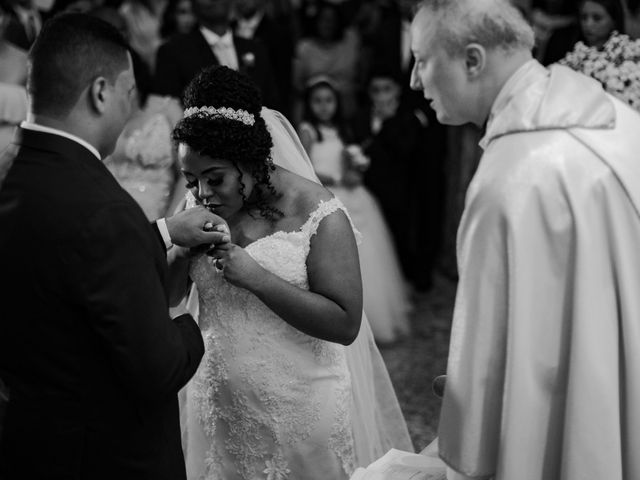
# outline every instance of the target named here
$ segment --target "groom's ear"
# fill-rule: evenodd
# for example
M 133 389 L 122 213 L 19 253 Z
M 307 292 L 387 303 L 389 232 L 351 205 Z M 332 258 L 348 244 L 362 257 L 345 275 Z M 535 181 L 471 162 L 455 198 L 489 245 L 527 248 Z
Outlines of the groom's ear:
M 109 94 L 108 87 L 108 80 L 104 77 L 98 77 L 91 82 L 89 89 L 89 101 L 91 106 L 96 112 L 101 114 L 105 112 L 107 108 L 107 102 Z

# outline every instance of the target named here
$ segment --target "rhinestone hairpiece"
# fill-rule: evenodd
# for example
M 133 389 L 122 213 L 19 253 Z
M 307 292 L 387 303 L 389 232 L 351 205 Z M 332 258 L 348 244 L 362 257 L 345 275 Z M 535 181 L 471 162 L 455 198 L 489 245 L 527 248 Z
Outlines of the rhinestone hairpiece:
M 201 107 L 191 107 L 184 110 L 184 118 L 187 118 L 197 114 L 205 114 L 206 116 L 221 117 L 241 122 L 249 126 L 253 126 L 255 122 L 254 115 L 243 109 L 236 109 L 225 107 L 217 108 L 209 106 L 205 106 Z

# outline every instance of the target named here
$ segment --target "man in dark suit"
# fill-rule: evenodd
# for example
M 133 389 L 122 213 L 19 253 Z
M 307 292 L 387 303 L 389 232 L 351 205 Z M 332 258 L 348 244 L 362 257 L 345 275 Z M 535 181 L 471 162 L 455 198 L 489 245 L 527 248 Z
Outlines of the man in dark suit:
M 157 55 L 155 79 L 155 88 L 158 93 L 175 97 L 181 100 L 184 90 L 190 81 L 204 68 L 211 65 L 220 64 L 241 72 L 252 78 L 261 89 L 263 105 L 280 110 L 282 105 L 277 90 L 271 63 L 266 50 L 262 44 L 256 41 L 237 37 L 233 35 L 231 27 L 231 0 L 192 0 L 193 10 L 201 27 L 189 33 L 174 36 L 159 48 Z
M 283 106 L 283 113 L 288 114 L 292 99 L 292 68 L 295 45 L 295 38 L 292 15 L 270 16 L 266 9 L 265 0 L 236 0 L 237 19 L 234 26 L 236 36 L 241 38 L 258 40 L 266 47 L 269 58 L 272 63 L 278 94 Z
M 120 187 L 100 160 L 111 153 L 129 115 L 135 86 L 131 61 L 124 38 L 111 26 L 98 19 L 81 14 L 67 14 L 50 20 L 31 49 L 28 85 L 31 112 L 0 162 L 6 175 L 0 185 L 0 269 L 6 282 L 0 292 L 0 377 L 8 384 L 10 396 L 0 448 L 0 479 L 184 479 L 186 475 L 180 440 L 177 393 L 195 371 L 204 352 L 200 330 L 189 314 L 170 320 L 166 297 L 166 251 L 171 242 L 185 246 L 225 241 L 224 234 L 204 231 L 207 221 L 214 228 L 221 220 L 201 207 L 151 225 L 133 199 Z

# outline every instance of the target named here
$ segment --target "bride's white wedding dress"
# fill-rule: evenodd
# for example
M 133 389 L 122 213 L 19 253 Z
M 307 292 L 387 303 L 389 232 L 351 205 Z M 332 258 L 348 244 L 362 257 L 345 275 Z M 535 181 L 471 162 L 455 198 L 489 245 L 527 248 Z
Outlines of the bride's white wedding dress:
M 250 292 L 230 285 L 216 270 L 210 258 L 203 255 L 193 260 L 190 275 L 198 290 L 197 305 L 190 305 L 202 328 L 206 351 L 197 373 L 182 392 L 181 422 L 183 429 L 183 444 L 189 480 L 232 480 L 241 479 L 292 480 L 347 479 L 355 467 L 368 465 L 392 447 L 413 451 L 406 426 L 385 366 L 364 313 L 359 334 L 353 344 L 347 347 L 308 336 L 287 324 Z M 302 227 L 293 232 L 280 232 L 261 238 L 245 247 L 247 252 L 266 269 L 301 288 L 308 289 L 306 262 L 313 236 L 324 218 L 345 208 L 337 198 L 319 204 Z M 319 184 L 312 166 L 292 126 L 279 112 L 263 108 L 262 113 L 274 142 L 271 154 L 276 164 Z M 196 204 L 192 196 L 186 207 Z
M 393 447 L 412 451 L 405 424 L 387 374 L 365 318 L 358 339 L 349 347 L 308 336 L 286 323 L 249 291 L 232 286 L 216 270 L 210 258 L 203 255 L 192 261 L 191 274 L 199 293 L 199 321 L 205 342 L 206 352 L 198 371 L 186 389 L 186 403 L 183 407 L 184 434 L 183 439 L 189 479 L 339 480 L 348 478 L 357 466 L 365 465 Z M 259 239 L 246 247 L 246 251 L 264 268 L 303 289 L 308 289 L 306 262 L 311 239 L 323 219 L 344 207 L 337 198 L 319 204 L 302 228 L 293 232 L 279 232 Z

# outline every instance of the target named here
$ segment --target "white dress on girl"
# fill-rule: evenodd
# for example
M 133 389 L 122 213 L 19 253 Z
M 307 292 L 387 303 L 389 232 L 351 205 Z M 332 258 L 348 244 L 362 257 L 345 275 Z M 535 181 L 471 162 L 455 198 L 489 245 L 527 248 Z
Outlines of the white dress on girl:
M 343 157 L 344 144 L 335 128 L 319 126 L 323 141 L 319 141 L 316 131 L 309 123 L 303 122 L 299 130 L 307 132 L 314 140 L 309 155 L 314 168 L 319 177 L 333 178 L 334 184 L 328 187 L 345 205 L 356 227 L 362 234 L 363 239 L 359 249 L 360 262 L 363 284 L 363 305 L 375 338 L 380 344 L 390 343 L 409 333 L 409 312 L 410 308 L 405 284 L 391 235 L 376 201 L 364 186 L 347 187 L 341 185 L 344 170 Z

